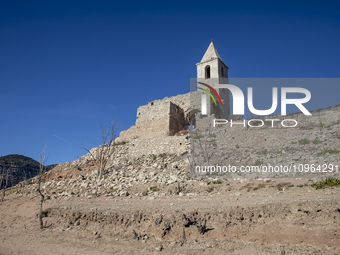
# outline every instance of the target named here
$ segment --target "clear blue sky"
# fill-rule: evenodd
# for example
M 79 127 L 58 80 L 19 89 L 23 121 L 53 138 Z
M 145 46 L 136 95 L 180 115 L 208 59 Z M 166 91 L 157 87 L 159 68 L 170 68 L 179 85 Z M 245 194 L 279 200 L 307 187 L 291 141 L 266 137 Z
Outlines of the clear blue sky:
M 0 102 L 0 137 L 1 141 L 0 156 L 11 154 L 21 154 L 37 160 L 46 140 L 50 156 L 47 164 L 67 162 L 85 154 L 76 138 L 83 140 L 88 147 L 92 147 L 99 126 L 98 119 L 105 123 L 117 117 L 123 130 L 134 124 L 137 108 L 153 100 L 188 92 L 190 88 L 190 78 L 196 77 L 196 63 L 200 61 L 212 38 L 221 57 L 230 68 L 229 77 L 340 77 L 340 1 L 289 1 L 148 1 L 77 1 L 67 0 L 31 1 L 0 0 Z M 339 104 L 340 88 L 336 86 L 323 93 L 334 97 L 322 105 L 315 103 L 312 108 L 324 107 Z

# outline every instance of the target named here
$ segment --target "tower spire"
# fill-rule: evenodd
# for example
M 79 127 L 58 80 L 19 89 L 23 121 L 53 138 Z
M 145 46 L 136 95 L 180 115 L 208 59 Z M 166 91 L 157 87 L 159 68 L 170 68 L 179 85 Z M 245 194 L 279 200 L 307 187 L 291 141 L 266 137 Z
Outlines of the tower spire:
M 212 37 L 209 46 L 200 62 L 196 64 L 197 68 L 197 80 L 198 84 L 201 82 L 208 85 L 212 87 L 216 84 L 228 84 L 228 66 L 224 64 L 214 45 Z M 215 118 L 226 119 L 230 114 L 230 109 L 229 90 L 225 89 L 216 89 L 216 90 L 220 97 L 222 102 L 223 102 L 223 106 L 215 107 L 215 105 L 211 98 L 207 99 L 207 115 L 215 114 Z
M 213 38 L 212 40 L 202 59 L 201 62 L 209 61 L 216 58 L 221 60 L 222 62 L 222 60 L 215 47 L 213 42 Z

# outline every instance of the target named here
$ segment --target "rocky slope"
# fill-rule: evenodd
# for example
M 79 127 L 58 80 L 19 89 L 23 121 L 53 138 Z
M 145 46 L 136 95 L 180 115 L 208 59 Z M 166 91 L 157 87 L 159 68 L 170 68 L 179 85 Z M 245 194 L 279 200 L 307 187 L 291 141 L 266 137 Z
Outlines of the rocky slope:
M 340 139 L 340 124 L 335 122 L 326 126 L 319 125 L 308 128 L 280 129 L 236 129 L 218 128 L 211 132 L 203 130 L 198 139 L 194 133 L 175 136 L 162 136 L 145 139 L 135 139 L 115 147 L 115 153 L 102 177 L 99 181 L 95 162 L 89 154 L 73 162 L 61 164 L 44 174 L 42 188 L 45 195 L 44 212 L 45 232 L 40 232 L 37 228 L 38 197 L 36 191 L 36 177 L 18 184 L 6 193 L 6 200 L 0 208 L 2 246 L 11 254 L 25 253 L 27 248 L 33 254 L 47 253 L 42 249 L 34 250 L 37 244 L 34 240 L 28 240 L 26 236 L 38 236 L 39 240 L 48 242 L 51 253 L 81 254 L 110 254 L 114 253 L 143 254 L 196 254 L 200 253 L 219 254 L 340 254 L 340 236 L 338 231 L 340 222 L 340 186 L 317 189 L 312 185 L 328 176 L 336 176 L 336 172 L 310 176 L 298 174 L 291 175 L 267 174 L 247 176 L 237 173 L 229 175 L 205 174 L 193 179 L 194 175 L 190 175 L 190 168 L 195 160 L 204 162 L 204 153 L 199 153 L 199 142 L 206 143 L 212 160 L 219 160 L 237 166 L 267 164 L 330 164 L 339 165 Z M 28 242 L 32 249 L 20 246 L 20 240 Z M 91 152 L 95 154 L 99 148 L 94 148 Z M 191 153 L 197 153 L 195 158 L 190 157 Z

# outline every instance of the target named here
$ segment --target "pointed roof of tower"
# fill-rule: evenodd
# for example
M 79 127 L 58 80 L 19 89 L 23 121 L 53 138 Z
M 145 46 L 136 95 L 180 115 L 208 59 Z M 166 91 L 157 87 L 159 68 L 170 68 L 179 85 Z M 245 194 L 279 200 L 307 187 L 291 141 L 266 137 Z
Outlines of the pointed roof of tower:
M 214 45 L 213 41 L 212 41 L 209 46 L 202 59 L 201 62 L 205 62 L 213 59 L 218 58 L 223 62 L 216 49 Z

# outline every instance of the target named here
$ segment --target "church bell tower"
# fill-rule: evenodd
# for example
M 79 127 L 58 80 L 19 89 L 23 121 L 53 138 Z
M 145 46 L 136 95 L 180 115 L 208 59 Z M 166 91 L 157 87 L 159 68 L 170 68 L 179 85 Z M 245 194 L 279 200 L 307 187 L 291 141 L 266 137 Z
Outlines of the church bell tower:
M 204 90 L 198 89 L 201 88 L 209 90 L 208 85 L 214 88 L 214 84 L 228 84 L 228 67 L 222 60 L 217 51 L 212 40 L 209 46 L 200 62 L 196 64 L 197 68 L 197 81 L 198 91 L 203 91 L 200 93 L 205 93 Z M 219 95 L 223 104 L 221 105 L 217 97 L 214 93 L 210 94 L 215 98 L 216 104 L 209 94 L 206 96 L 207 100 L 207 116 L 215 115 L 215 118 L 224 119 L 228 119 L 230 116 L 230 111 L 229 90 L 224 88 L 222 89 L 215 89 Z

